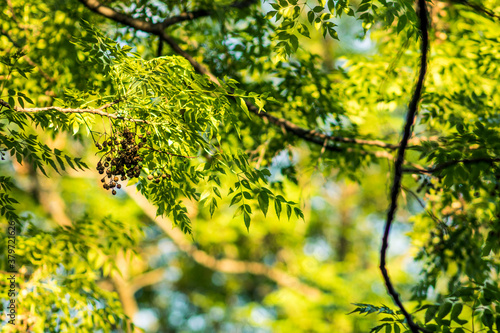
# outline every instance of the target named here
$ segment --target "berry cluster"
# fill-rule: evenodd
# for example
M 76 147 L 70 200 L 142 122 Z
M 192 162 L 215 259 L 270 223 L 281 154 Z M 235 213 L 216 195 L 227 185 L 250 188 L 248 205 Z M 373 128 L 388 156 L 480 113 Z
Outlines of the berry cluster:
M 116 195 L 115 188 L 120 189 L 121 185 L 118 181 L 124 181 L 129 178 L 139 177 L 141 172 L 143 159 L 139 154 L 139 150 L 144 147 L 147 140 L 143 135 L 137 135 L 125 127 L 121 132 L 115 133 L 115 135 L 104 140 L 101 145 L 98 141 L 95 146 L 104 153 L 97 165 L 97 169 L 100 174 L 107 174 L 100 180 L 103 184 L 103 188 L 107 190 L 112 189 L 112 194 Z M 150 135 L 149 131 L 147 134 Z

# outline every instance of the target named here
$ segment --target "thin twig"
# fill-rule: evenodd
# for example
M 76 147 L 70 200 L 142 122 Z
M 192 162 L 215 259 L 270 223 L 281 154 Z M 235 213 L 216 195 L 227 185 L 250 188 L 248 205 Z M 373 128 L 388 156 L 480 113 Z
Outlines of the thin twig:
M 412 133 L 412 128 L 417 111 L 420 98 L 422 93 L 425 76 L 427 69 L 427 59 L 429 47 L 428 32 L 428 14 L 425 0 L 416 0 L 418 9 L 417 12 L 420 20 L 421 44 L 421 57 L 419 74 L 414 93 L 409 104 L 406 120 L 404 127 L 403 136 L 400 142 L 396 160 L 394 166 L 394 178 L 391 190 L 390 201 L 382 242 L 380 254 L 380 269 L 389 294 L 390 294 L 394 301 L 401 311 L 413 333 L 424 332 L 429 332 L 416 324 L 413 320 L 411 315 L 405 308 L 389 277 L 386 265 L 386 256 L 389 243 L 389 236 L 391 227 L 397 207 L 397 201 L 400 191 L 405 151 Z
M 424 209 L 429 216 L 437 223 L 441 225 L 445 223 L 439 219 L 431 210 L 427 209 L 425 204 L 419 196 L 408 188 L 402 185 L 401 184 L 401 188 L 408 193 L 414 197 L 422 208 L 423 209 Z
M 150 122 L 146 120 L 140 119 L 130 118 L 126 118 L 113 113 L 108 113 L 104 111 L 106 109 L 120 102 L 116 100 L 110 103 L 104 105 L 96 109 L 69 108 L 64 108 L 55 106 L 51 106 L 38 108 L 25 108 L 17 106 L 12 107 L 5 101 L 0 99 L 0 105 L 4 106 L 17 112 L 30 113 L 34 113 L 50 111 L 55 111 L 63 113 L 75 113 L 80 114 L 84 113 L 95 114 L 103 116 L 109 118 L 118 119 L 132 122 L 149 124 Z

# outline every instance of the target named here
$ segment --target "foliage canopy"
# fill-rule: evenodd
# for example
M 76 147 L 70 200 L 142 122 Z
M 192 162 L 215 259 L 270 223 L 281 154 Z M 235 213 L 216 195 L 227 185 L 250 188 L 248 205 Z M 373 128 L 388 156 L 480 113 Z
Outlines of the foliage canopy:
M 293 331 L 316 332 L 500 332 L 500 200 L 500 96 L 497 83 L 500 72 L 498 1 L 319 0 L 239 1 L 50 0 L 42 2 L 8 0 L 0 4 L 0 172 L 0 220 L 7 237 L 0 240 L 2 332 L 188 332 L 282 332 Z M 15 296 L 10 295 L 8 278 L 16 271 Z M 16 301 L 16 319 L 9 323 L 9 303 Z

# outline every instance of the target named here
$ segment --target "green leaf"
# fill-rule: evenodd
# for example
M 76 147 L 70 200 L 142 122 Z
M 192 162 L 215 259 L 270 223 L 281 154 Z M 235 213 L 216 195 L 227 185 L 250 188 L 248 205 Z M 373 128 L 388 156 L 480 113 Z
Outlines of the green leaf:
M 484 325 L 489 328 L 492 329 L 494 321 L 494 317 L 490 309 L 485 309 L 481 317 L 481 320 Z
M 437 318 L 442 319 L 449 313 L 452 308 L 452 303 L 450 302 L 445 302 L 439 307 L 439 311 L 437 315 Z
M 250 220 L 251 220 L 250 216 L 245 210 L 244 215 L 244 222 L 247 229 L 248 232 L 249 230 L 250 224 Z
M 281 212 L 282 208 L 281 203 L 279 200 L 276 200 L 275 199 L 274 204 L 276 215 L 278 218 L 279 220 Z
M 429 306 L 431 307 L 427 308 L 425 315 L 425 322 L 426 324 L 433 319 L 438 311 L 439 307 L 435 306 Z
M 209 209 L 210 210 L 210 214 L 212 218 L 214 213 L 216 206 L 217 208 L 217 202 L 215 198 L 212 198 Z
M 453 306 L 451 313 L 451 319 L 454 320 L 458 318 L 461 313 L 463 308 L 463 304 L 461 303 L 455 303 Z
M 231 206 L 238 203 L 240 200 L 241 202 L 242 196 L 241 192 L 239 192 L 235 194 L 231 201 L 230 206 Z
M 264 215 L 267 216 L 267 214 L 269 203 L 269 198 L 268 194 L 264 191 L 260 191 L 258 195 L 258 200 L 259 206 Z
M 266 15 L 266 19 L 270 19 L 274 17 L 277 13 L 277 11 L 273 10 L 275 11 L 269 11 Z
M 239 99 L 240 107 L 247 116 L 248 117 L 250 118 L 249 110 L 246 103 L 244 99 L 240 97 Z
M 323 6 L 315 6 L 313 9 L 314 12 L 317 13 L 321 12 L 325 9 L 324 8 Z
M 303 24 L 299 23 L 298 30 L 299 33 L 304 36 L 308 38 L 310 38 L 310 36 L 308 28 Z
M 398 33 L 402 31 L 405 27 L 407 22 L 407 17 L 406 15 L 402 15 L 399 19 L 397 27 L 397 31 Z
M 294 35 L 290 35 L 289 41 L 292 46 L 292 49 L 294 52 L 297 51 L 299 45 L 298 38 Z
M 322 24 L 322 22 L 320 18 L 318 16 L 315 20 L 314 25 L 315 29 L 318 30 L 321 28 Z
M 308 20 L 311 25 L 315 19 L 315 15 L 313 11 L 309 11 L 308 14 Z
M 244 208 L 243 205 L 242 205 L 238 206 L 238 207 L 233 216 L 233 218 L 238 216 L 242 214 L 244 212 Z
M 302 218 L 300 219 L 304 220 L 304 216 L 302 211 L 299 208 L 295 207 L 294 207 L 294 212 L 297 218 Z

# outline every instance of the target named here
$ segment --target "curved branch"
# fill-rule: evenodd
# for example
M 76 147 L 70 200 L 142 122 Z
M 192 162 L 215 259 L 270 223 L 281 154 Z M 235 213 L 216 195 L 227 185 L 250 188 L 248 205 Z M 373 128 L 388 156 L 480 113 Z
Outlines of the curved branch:
M 146 198 L 136 192 L 135 188 L 125 188 L 126 192 L 143 210 L 171 239 L 178 248 L 189 256 L 197 263 L 212 270 L 230 274 L 252 274 L 266 277 L 280 286 L 292 289 L 312 299 L 317 299 L 323 294 L 321 290 L 303 283 L 296 277 L 292 276 L 285 272 L 276 268 L 268 266 L 259 262 L 243 261 L 231 259 L 218 259 L 199 249 L 188 241 L 183 233 L 178 229 L 172 228 L 172 223 L 166 217 L 156 216 L 156 208 L 148 202 Z M 144 286 L 150 283 L 155 283 L 160 281 L 162 270 L 151 271 L 146 280 L 139 278 L 132 281 L 132 285 L 137 284 L 135 288 Z
M 401 181 L 403 173 L 403 165 L 405 157 L 405 151 L 412 133 L 412 128 L 417 111 L 420 98 L 422 93 L 425 76 L 427 69 L 427 59 L 429 47 L 428 24 L 428 14 L 426 4 L 426 0 L 416 0 L 417 6 L 417 13 L 420 20 L 421 42 L 421 51 L 420 70 L 414 93 L 409 105 L 403 132 L 403 136 L 398 149 L 397 156 L 394 166 L 395 173 L 390 197 L 391 202 L 388 211 L 382 242 L 380 253 L 380 269 L 389 294 L 390 294 L 396 304 L 400 309 L 413 333 L 424 332 L 428 332 L 416 324 L 404 306 L 390 279 L 386 266 L 386 255 L 389 242 L 389 236 L 391 227 L 397 207 L 397 201 L 401 187 Z

